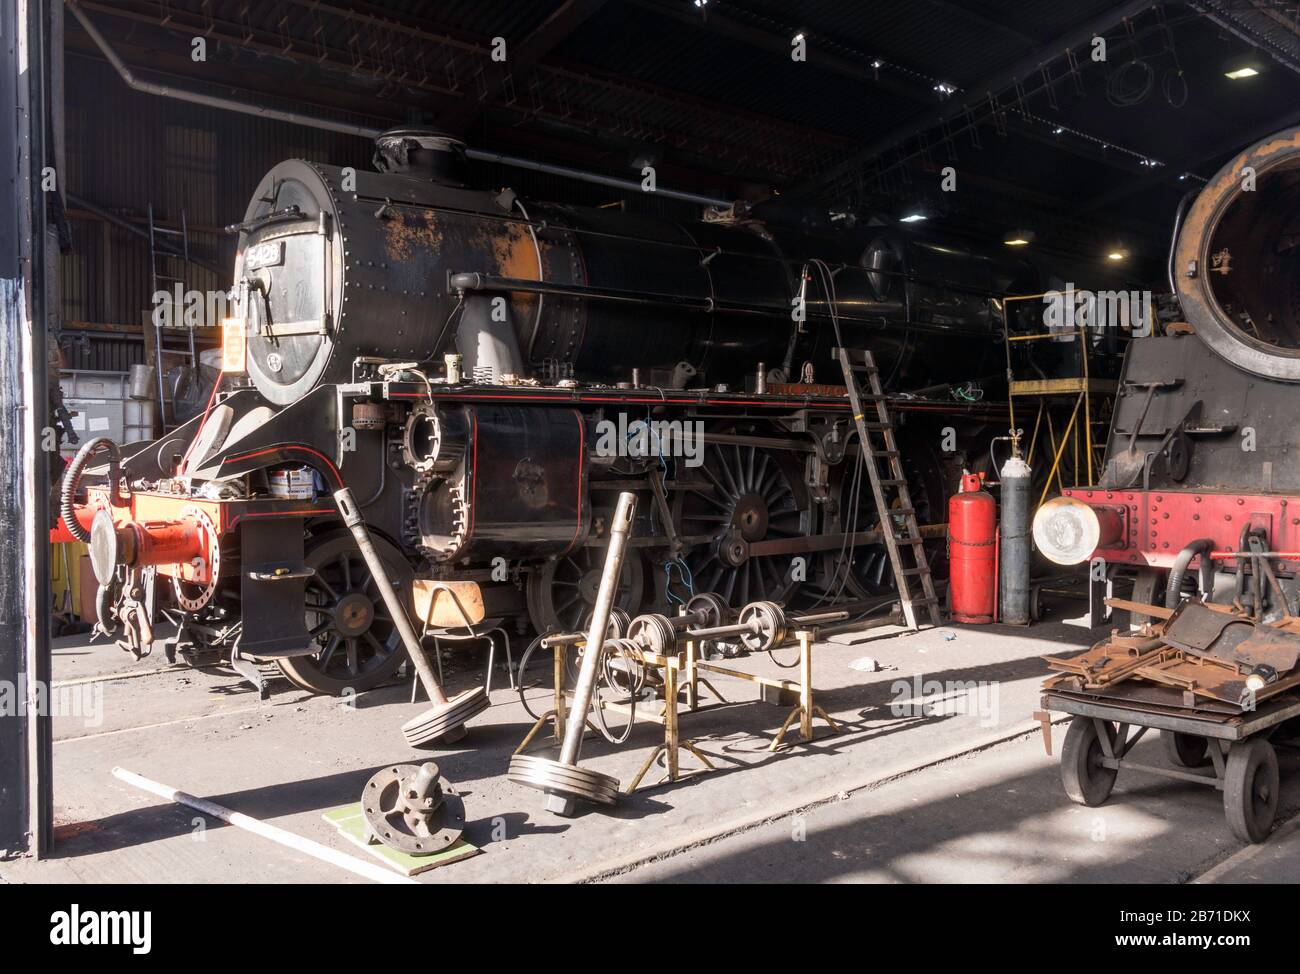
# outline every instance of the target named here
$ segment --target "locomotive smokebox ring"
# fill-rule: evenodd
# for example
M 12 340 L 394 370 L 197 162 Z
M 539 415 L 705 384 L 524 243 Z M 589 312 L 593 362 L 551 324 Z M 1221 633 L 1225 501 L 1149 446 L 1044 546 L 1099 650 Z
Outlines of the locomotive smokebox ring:
M 430 708 L 402 725 L 402 733 L 408 744 L 413 747 L 427 746 L 463 728 L 468 721 L 489 707 L 490 701 L 484 687 L 478 686 L 452 697 L 446 704 Z
M 576 765 L 567 765 L 555 760 L 523 754 L 515 754 L 510 761 L 507 776 L 514 783 L 563 797 L 586 800 L 597 804 L 612 805 L 616 803 L 619 791 L 619 782 L 616 778 Z
M 1300 309 L 1292 297 L 1300 282 L 1297 270 L 1286 271 L 1276 255 L 1283 251 L 1300 195 L 1294 178 L 1300 166 L 1300 127 L 1293 127 L 1266 137 L 1233 157 L 1209 180 L 1189 207 L 1179 229 L 1170 266 L 1170 284 L 1198 339 L 1231 365 L 1254 374 L 1283 381 L 1300 382 Z M 1242 177 L 1248 168 L 1254 176 L 1248 181 Z
M 361 798 L 363 814 L 372 835 L 383 844 L 412 855 L 431 854 L 450 847 L 461 837 L 465 824 L 465 813 L 463 800 L 448 781 L 441 777 L 438 766 L 431 761 L 418 766 L 409 764 L 388 767 L 376 773 L 364 787 Z
M 750 652 L 768 651 L 776 647 L 785 639 L 787 632 L 787 621 L 784 611 L 777 603 L 762 601 L 748 604 L 741 609 L 737 624 L 751 627 L 738 635 L 741 641 Z

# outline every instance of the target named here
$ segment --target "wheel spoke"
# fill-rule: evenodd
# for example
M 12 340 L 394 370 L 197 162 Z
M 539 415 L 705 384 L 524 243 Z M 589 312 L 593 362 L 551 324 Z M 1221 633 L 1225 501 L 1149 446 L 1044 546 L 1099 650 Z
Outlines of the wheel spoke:
M 723 496 L 729 500 L 732 500 L 737 492 L 734 488 L 730 488 L 706 465 L 699 468 L 706 477 Z M 723 466 L 724 474 L 726 468 Z
M 358 674 L 358 647 L 356 638 L 351 638 L 346 641 L 346 650 L 347 672 L 352 675 Z
M 318 570 L 316 575 L 313 578 L 313 583 L 323 589 L 327 597 L 331 601 L 337 601 L 339 597 L 337 593 L 327 580 L 322 573 Z
M 328 669 L 329 663 L 338 647 L 342 641 L 339 635 L 333 634 L 320 658 L 320 668 L 323 673 Z

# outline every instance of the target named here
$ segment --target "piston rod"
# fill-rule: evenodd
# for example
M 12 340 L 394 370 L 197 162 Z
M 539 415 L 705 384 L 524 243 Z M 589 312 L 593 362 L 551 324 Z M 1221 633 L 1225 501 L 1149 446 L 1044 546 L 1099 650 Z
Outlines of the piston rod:
M 584 654 L 574 690 L 571 711 L 559 759 L 562 765 L 577 765 L 599 668 L 602 646 L 616 595 L 621 569 L 635 511 L 636 499 L 634 493 L 622 491 L 619 495 L 610 530 L 610 542 L 587 635 L 587 645 L 595 648 Z M 548 793 L 545 807 L 556 814 L 572 815 L 575 805 L 573 797 Z
M 432 703 L 439 706 L 447 705 L 448 700 L 427 657 L 401 600 L 395 590 L 388 572 L 374 545 L 351 490 L 345 487 L 333 493 L 334 499 L 346 525 L 349 529 L 371 573 L 424 688 Z M 461 727 L 455 735 L 448 734 L 446 739 L 455 739 L 465 735 Z

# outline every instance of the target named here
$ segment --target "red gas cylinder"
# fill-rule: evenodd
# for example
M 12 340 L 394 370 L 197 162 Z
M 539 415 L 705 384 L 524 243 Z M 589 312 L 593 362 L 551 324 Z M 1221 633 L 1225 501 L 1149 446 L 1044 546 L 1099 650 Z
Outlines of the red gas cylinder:
M 994 621 L 997 570 L 996 557 L 997 522 L 996 503 L 992 495 L 982 489 L 982 474 L 963 473 L 960 492 L 952 496 L 949 501 L 948 528 L 950 575 L 951 617 L 954 622 L 987 624 Z

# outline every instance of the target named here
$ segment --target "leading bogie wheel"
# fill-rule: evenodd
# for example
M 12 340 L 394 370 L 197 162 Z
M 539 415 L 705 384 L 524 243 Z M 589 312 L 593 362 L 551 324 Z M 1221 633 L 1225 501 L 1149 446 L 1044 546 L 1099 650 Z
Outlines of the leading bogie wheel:
M 1063 787 L 1068 797 L 1078 804 L 1093 807 L 1103 804 L 1111 794 L 1117 775 L 1117 769 L 1102 765 L 1105 753 L 1095 719 L 1076 715 L 1068 728 L 1062 750 L 1060 771 Z M 1103 723 L 1113 749 L 1116 732 L 1111 724 Z
M 1223 795 L 1226 818 L 1233 833 L 1244 842 L 1259 843 L 1264 841 L 1271 830 L 1277 811 L 1280 787 L 1279 769 L 1275 750 L 1269 742 L 1259 737 L 1233 743 L 1228 752 L 1224 780 Z
M 337 530 L 310 539 L 304 561 L 316 573 L 306 581 L 306 625 L 315 650 L 310 654 L 276 660 L 280 669 L 293 685 L 312 693 L 333 695 L 369 690 L 394 676 L 407 653 L 377 586 L 350 532 Z M 379 536 L 372 538 L 401 599 L 408 602 L 415 572 L 399 550 Z
M 1131 598 L 1133 602 L 1141 604 L 1164 605 L 1167 571 L 1157 568 L 1144 567 L 1138 570 L 1135 576 Z M 1132 610 L 1130 614 L 1130 626 L 1137 627 L 1159 620 L 1148 614 Z

